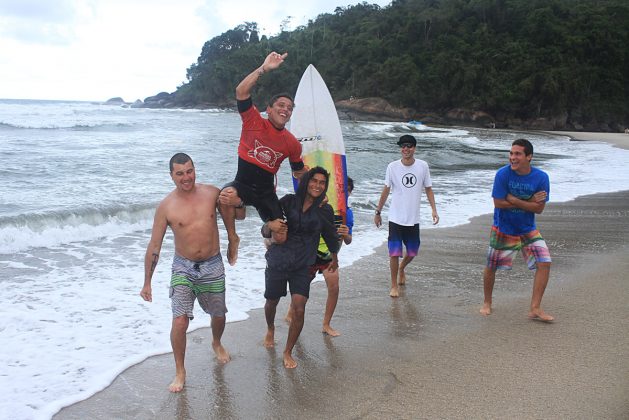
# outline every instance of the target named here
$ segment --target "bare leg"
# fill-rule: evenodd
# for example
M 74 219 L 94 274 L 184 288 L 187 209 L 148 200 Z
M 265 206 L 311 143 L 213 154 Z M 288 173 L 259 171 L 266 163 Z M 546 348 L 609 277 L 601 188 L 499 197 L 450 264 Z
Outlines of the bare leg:
M 223 201 L 219 195 L 218 205 L 228 236 L 228 243 L 227 258 L 230 265 L 235 265 L 238 257 L 238 250 L 240 239 L 236 232 L 235 222 L 236 218 L 236 210 L 235 206 L 230 205 Z M 221 192 L 221 196 L 223 196 L 235 192 L 235 189 L 228 187 Z
M 274 337 L 275 326 L 274 323 L 276 313 L 276 309 L 280 299 L 271 300 L 267 298 L 264 309 L 267 326 L 267 330 L 264 341 L 263 345 L 268 348 L 274 347 L 275 344 Z
M 399 257 L 395 256 L 396 257 L 390 257 L 390 266 L 391 284 L 390 297 L 398 297 L 399 295 L 398 287 L 397 283 L 397 279 L 399 267 Z
M 532 298 L 530 309 L 528 316 L 529 318 L 547 322 L 553 322 L 554 317 L 545 313 L 541 308 L 541 301 L 549 279 L 550 269 L 551 263 L 537 263 L 537 269 L 535 274 Z
M 405 285 L 406 281 L 405 270 L 406 266 L 412 261 L 414 257 L 409 257 L 408 255 L 403 258 L 401 263 L 400 264 L 398 274 L 398 285 Z
M 286 346 L 283 354 L 284 364 L 285 367 L 291 369 L 297 367 L 297 362 L 292 357 L 292 350 L 300 334 L 304 324 L 305 308 L 307 298 L 304 296 L 296 294 L 291 294 L 291 305 L 294 311 L 294 315 L 289 328 Z
M 326 269 L 323 273 L 327 288 L 327 297 L 325 311 L 324 315 L 322 332 L 334 337 L 339 336 L 340 332 L 331 327 L 330 323 L 337 305 L 339 293 L 339 271 L 338 269 L 332 272 Z
M 286 314 L 284 319 L 286 323 L 290 324 L 292 320 L 293 316 L 293 312 L 294 312 L 292 307 L 289 303 L 289 306 Z
M 492 299 L 493 289 L 495 281 L 496 270 L 485 267 L 483 273 L 484 295 L 484 302 L 482 307 L 480 311 L 481 314 L 487 316 L 491 314 L 492 310 L 491 308 L 492 304 Z
M 175 377 L 169 387 L 170 392 L 180 392 L 184 388 L 186 373 L 184 364 L 186 345 L 186 333 L 189 322 L 187 315 L 183 315 L 175 318 L 172 320 L 172 324 L 170 337 L 175 361 L 176 373 Z
M 227 351 L 222 345 L 221 340 L 222 335 L 224 331 L 226 318 L 224 317 L 216 317 L 212 317 L 211 323 L 213 340 L 212 343 L 212 347 L 216 355 L 218 361 L 222 363 L 226 363 L 230 361 L 231 358 L 229 353 Z

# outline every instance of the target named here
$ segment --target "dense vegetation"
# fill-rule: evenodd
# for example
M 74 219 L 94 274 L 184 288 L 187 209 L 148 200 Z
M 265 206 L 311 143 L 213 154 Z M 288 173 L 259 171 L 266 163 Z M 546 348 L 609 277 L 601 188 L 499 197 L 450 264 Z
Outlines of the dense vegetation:
M 357 97 L 382 97 L 394 105 L 424 111 L 442 112 L 454 108 L 482 110 L 498 117 L 503 116 L 525 119 L 546 118 L 562 118 L 583 123 L 595 121 L 618 125 L 629 123 L 629 3 L 625 0 L 395 0 L 385 8 L 365 2 L 320 15 L 305 26 L 270 37 L 259 37 L 257 23 L 247 22 L 206 42 L 197 61 L 187 71 L 188 82 L 178 88 L 174 96 L 179 104 L 233 104 L 234 88 L 243 77 L 260 64 L 269 51 L 289 52 L 289 56 L 282 68 L 263 77 L 254 99 L 262 100 L 279 91 L 295 92 L 302 71 L 312 62 L 325 79 L 335 100 Z

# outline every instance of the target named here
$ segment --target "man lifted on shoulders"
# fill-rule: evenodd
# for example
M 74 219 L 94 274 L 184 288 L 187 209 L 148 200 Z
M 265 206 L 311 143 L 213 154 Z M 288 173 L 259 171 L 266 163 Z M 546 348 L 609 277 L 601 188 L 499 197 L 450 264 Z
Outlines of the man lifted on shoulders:
M 266 109 L 268 119 L 263 118 L 252 102 L 251 91 L 263 74 L 278 68 L 283 62 L 287 55 L 272 52 L 266 58 L 263 64 L 244 78 L 236 88 L 236 96 L 238 109 L 242 119 L 242 129 L 238 152 L 238 168 L 235 180 L 225 187 L 219 196 L 219 205 L 228 236 L 228 249 L 227 256 L 229 264 L 233 265 L 237 262 L 239 239 L 235 227 L 236 209 L 248 205 L 253 205 L 258 211 L 261 218 L 273 232 L 273 240 L 279 244 L 287 239 L 283 228 L 284 218 L 275 189 L 275 177 L 283 160 L 289 158 L 293 176 L 299 179 L 306 171 L 301 156 L 302 149 L 300 143 L 285 127 L 292 115 L 294 104 L 293 99 L 288 93 L 281 93 L 272 97 Z

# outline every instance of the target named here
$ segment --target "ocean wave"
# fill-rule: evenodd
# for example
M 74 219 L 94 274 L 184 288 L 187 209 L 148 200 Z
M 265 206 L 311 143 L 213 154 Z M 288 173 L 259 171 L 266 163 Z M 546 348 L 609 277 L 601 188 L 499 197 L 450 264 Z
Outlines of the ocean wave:
M 4 217 L 0 217 L 0 254 L 8 254 L 25 251 L 29 249 L 41 247 L 50 247 L 107 237 L 111 238 L 121 235 L 149 229 L 154 212 L 155 205 L 147 206 L 113 206 L 100 209 L 83 209 L 71 211 L 62 211 Z
M 61 130 L 84 131 L 125 131 L 134 126 L 134 124 L 124 123 L 104 123 L 100 122 L 88 123 L 80 123 L 76 124 L 70 123 L 66 125 L 57 123 L 53 124 L 49 123 L 35 124 L 30 123 L 28 124 L 0 122 L 0 129 L 16 129 L 39 130 Z

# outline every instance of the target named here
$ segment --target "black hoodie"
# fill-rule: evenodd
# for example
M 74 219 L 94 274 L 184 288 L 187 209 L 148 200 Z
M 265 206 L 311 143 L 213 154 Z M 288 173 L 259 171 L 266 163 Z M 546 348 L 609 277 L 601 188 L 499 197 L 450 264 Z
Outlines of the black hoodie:
M 328 204 L 321 205 L 327 189 L 327 185 L 321 196 L 317 197 L 306 212 L 302 211 L 303 205 L 306 195 L 309 182 L 313 175 L 310 170 L 302 176 L 296 194 L 288 194 L 280 199 L 280 203 L 286 217 L 288 228 L 287 240 L 281 244 L 272 244 L 266 252 L 267 267 L 274 270 L 292 271 L 306 268 L 315 263 L 317 250 L 320 236 L 323 237 L 331 253 L 337 253 L 340 246 L 339 239 L 334 222 L 334 215 L 332 207 Z

